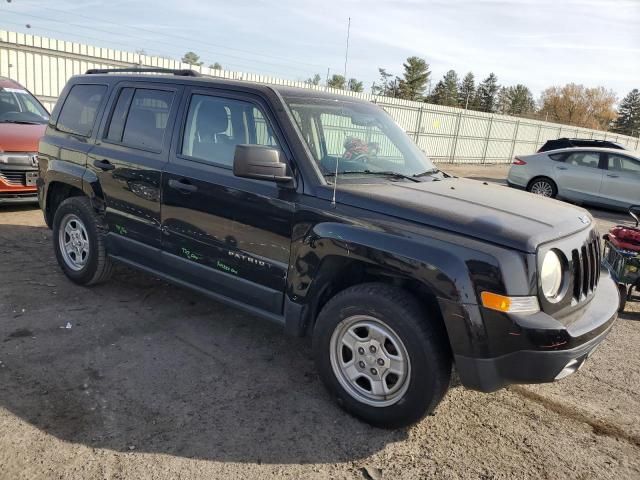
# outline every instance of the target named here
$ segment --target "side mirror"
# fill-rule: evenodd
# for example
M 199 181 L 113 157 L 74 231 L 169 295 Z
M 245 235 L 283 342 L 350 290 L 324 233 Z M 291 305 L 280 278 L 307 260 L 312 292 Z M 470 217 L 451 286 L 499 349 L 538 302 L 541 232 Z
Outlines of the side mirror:
M 283 154 L 280 149 L 259 145 L 237 145 L 235 151 L 233 166 L 234 175 L 239 177 L 283 183 L 291 181 L 292 177 L 287 174 L 287 164 L 285 163 Z

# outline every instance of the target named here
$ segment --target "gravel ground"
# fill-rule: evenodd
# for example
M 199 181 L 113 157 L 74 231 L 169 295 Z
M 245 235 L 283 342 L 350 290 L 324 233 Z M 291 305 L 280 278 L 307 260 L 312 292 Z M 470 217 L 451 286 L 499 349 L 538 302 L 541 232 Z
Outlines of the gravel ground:
M 512 387 L 490 395 L 454 387 L 434 415 L 408 430 L 386 431 L 372 428 L 343 413 L 328 396 L 315 373 L 307 340 L 286 338 L 277 327 L 144 274 L 120 266 L 110 283 L 92 288 L 78 287 L 66 280 L 55 262 L 49 233 L 38 210 L 22 207 L 1 207 L 0 216 L 0 479 L 101 479 L 282 478 L 339 479 L 456 478 L 475 479 L 511 478 L 640 479 L 640 303 L 631 303 L 606 340 L 580 372 L 556 384 Z M 457 174 L 498 181 L 507 173 L 505 167 L 442 167 Z M 625 219 L 624 215 L 595 211 L 601 231 Z

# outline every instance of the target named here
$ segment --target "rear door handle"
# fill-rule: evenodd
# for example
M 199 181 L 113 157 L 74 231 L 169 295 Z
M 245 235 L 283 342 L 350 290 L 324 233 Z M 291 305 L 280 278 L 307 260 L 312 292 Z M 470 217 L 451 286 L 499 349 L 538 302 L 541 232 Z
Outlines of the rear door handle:
M 168 182 L 169 187 L 177 190 L 183 193 L 192 193 L 198 190 L 197 186 L 193 185 L 186 180 L 182 179 L 180 180 L 170 179 Z
M 557 166 L 559 167 L 555 167 L 559 170 L 568 170 L 568 167 L 564 166 Z
M 607 174 L 608 177 L 615 178 L 619 178 L 619 175 L 615 174 Z
M 117 167 L 114 165 L 107 160 L 106 159 L 104 160 L 95 160 L 94 162 L 94 166 L 104 171 L 113 170 Z

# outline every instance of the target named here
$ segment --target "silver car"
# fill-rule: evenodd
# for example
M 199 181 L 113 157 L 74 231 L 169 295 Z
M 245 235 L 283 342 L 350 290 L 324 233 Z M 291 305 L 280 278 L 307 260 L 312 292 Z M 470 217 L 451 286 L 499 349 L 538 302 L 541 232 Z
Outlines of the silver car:
M 631 205 L 640 204 L 640 158 L 630 152 L 606 148 L 583 147 L 559 149 L 525 156 L 519 155 L 515 157 L 509 172 L 507 181 L 510 186 L 548 197 L 558 197 L 574 202 L 626 209 Z

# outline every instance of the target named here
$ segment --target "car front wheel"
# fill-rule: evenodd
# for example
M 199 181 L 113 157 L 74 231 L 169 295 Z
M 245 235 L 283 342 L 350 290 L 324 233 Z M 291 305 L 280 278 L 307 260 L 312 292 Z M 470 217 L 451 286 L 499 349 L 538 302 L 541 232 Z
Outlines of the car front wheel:
M 451 362 L 447 338 L 437 318 L 429 314 L 411 294 L 399 288 L 383 284 L 369 283 L 352 287 L 336 295 L 323 308 L 316 323 L 313 340 L 315 361 L 321 377 L 340 405 L 349 412 L 375 426 L 386 428 L 403 427 L 414 423 L 433 411 L 447 391 L 451 372 Z

